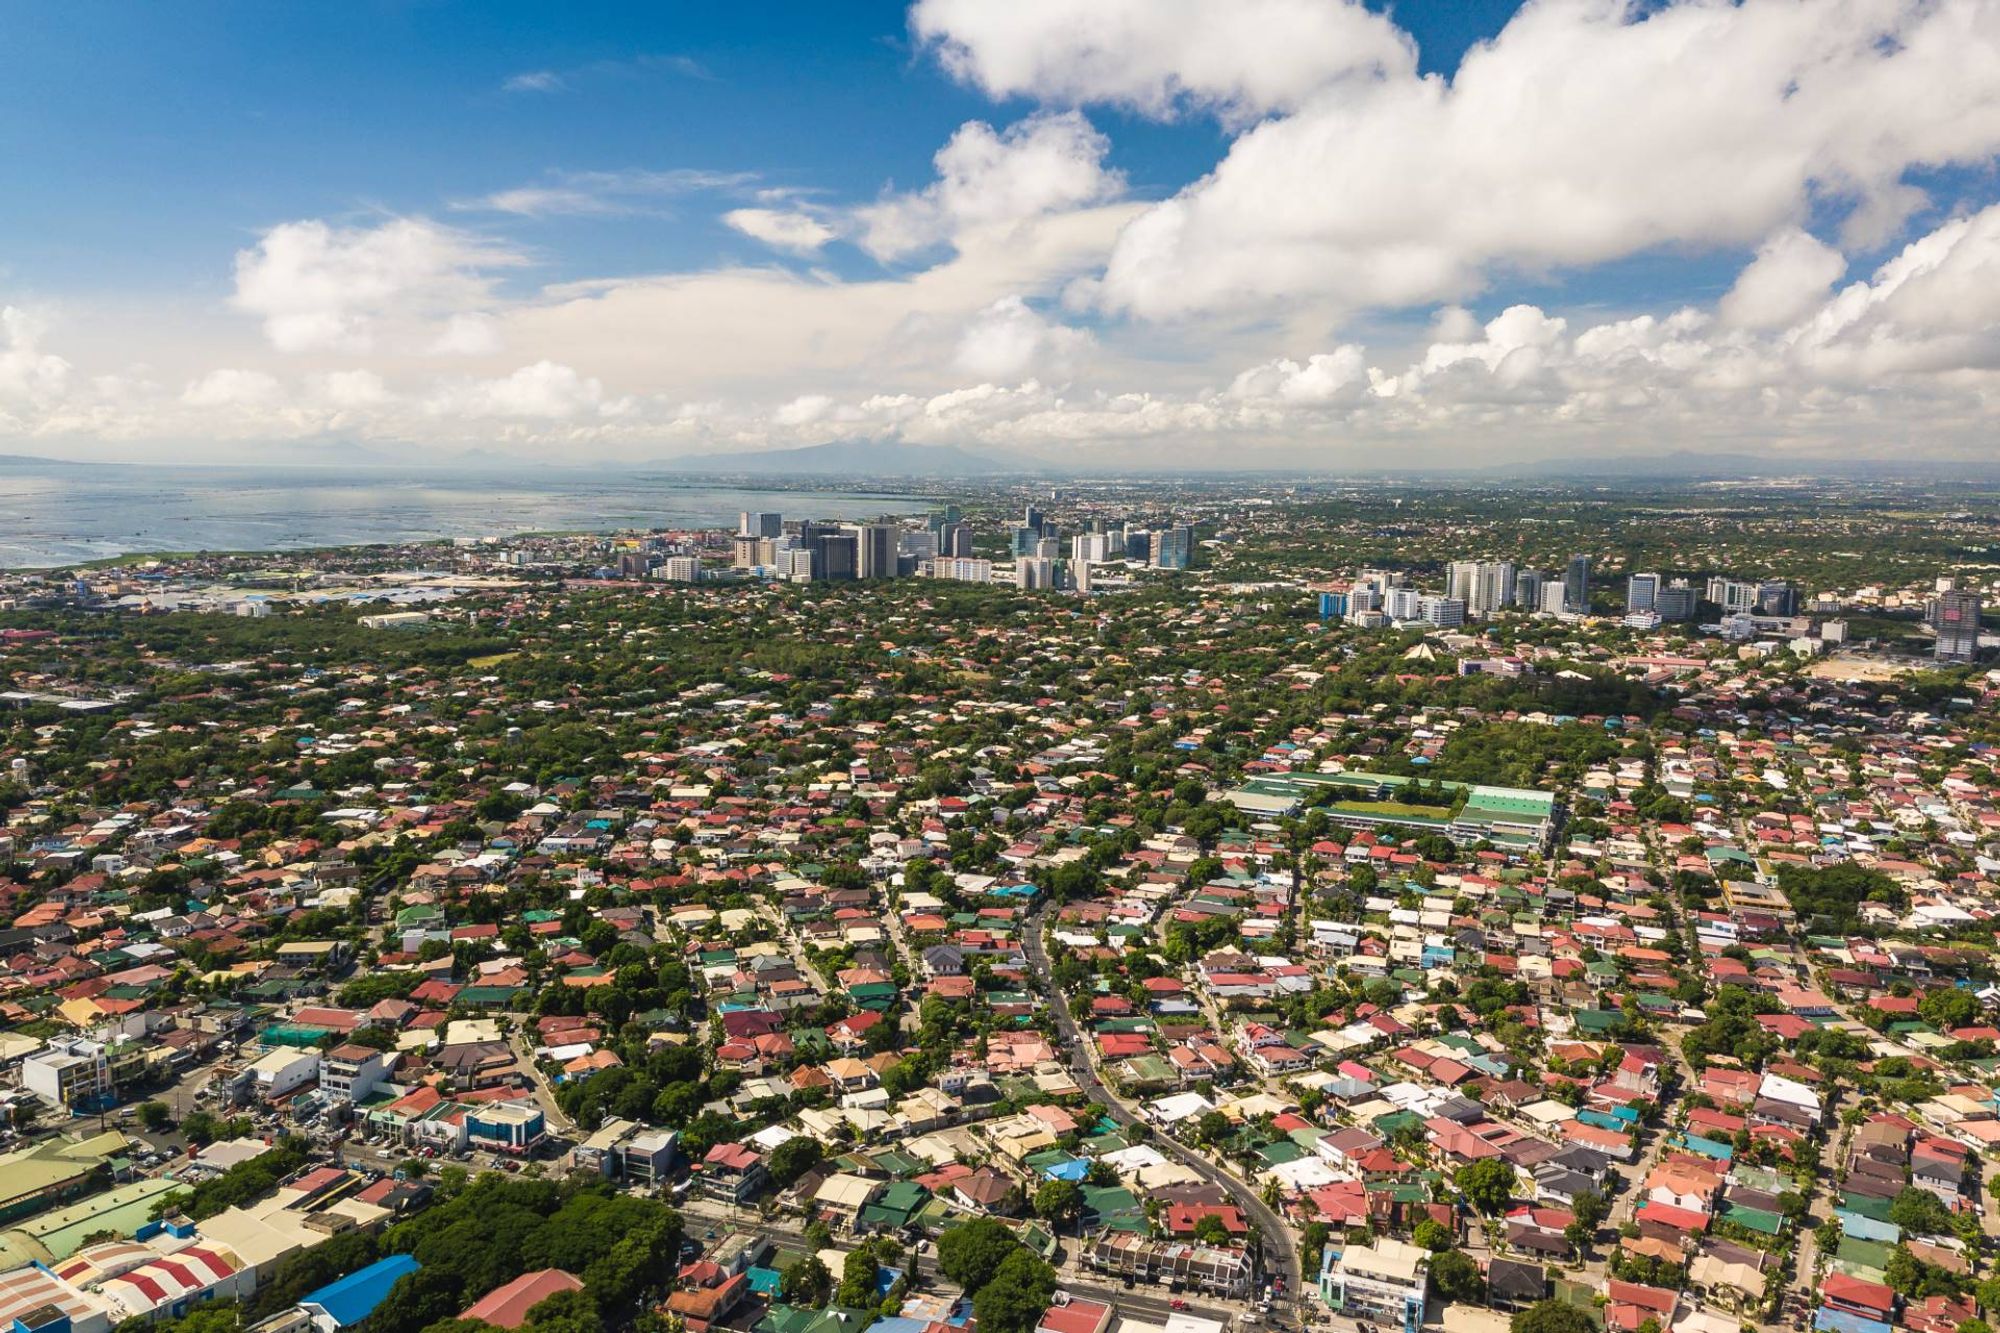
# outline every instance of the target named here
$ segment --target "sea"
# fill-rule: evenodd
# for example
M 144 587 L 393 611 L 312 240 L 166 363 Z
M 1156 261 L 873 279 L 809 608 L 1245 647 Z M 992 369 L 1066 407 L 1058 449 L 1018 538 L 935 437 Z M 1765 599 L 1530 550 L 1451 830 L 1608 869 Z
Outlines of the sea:
M 777 511 L 789 517 L 853 520 L 923 511 L 927 502 L 917 497 L 874 491 L 737 487 L 694 478 L 614 470 L 533 469 L 477 472 L 387 467 L 264 467 L 68 464 L 21 460 L 0 464 L 0 568 L 56 568 L 143 553 L 279 551 L 448 538 L 504 537 L 534 531 L 606 531 L 669 527 L 734 527 L 741 511 Z

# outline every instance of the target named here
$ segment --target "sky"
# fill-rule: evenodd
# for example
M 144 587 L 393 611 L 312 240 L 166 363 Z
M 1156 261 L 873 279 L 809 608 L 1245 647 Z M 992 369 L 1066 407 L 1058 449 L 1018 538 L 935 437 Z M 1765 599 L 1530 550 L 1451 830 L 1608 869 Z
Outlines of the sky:
M 2000 373 L 2000 0 L 1405 0 L 936 0 L 555 6 L 539 3 L 17 0 L 0 40 L 0 451 L 133 461 L 519 460 L 626 463 L 847 441 L 952 445 L 996 459 L 1164 467 L 1475 467 L 1529 460 L 1726 453 L 1788 458 L 1991 459 Z

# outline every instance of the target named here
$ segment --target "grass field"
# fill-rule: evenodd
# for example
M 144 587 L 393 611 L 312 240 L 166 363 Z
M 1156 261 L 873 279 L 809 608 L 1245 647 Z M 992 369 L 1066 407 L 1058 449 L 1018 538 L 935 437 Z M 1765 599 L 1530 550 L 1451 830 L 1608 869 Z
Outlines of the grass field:
M 1388 819 L 1418 818 L 1447 821 L 1451 818 L 1451 807 L 1443 806 L 1415 805 L 1396 801 L 1354 801 L 1333 803 L 1325 808 L 1331 811 L 1365 817 L 1373 815 Z

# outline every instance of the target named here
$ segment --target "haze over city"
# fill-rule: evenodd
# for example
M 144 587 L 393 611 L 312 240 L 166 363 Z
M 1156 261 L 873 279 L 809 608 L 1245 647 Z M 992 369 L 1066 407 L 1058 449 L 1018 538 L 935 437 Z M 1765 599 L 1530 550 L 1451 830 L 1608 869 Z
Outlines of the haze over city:
M 1162 467 L 1443 467 L 1722 451 L 1764 459 L 1980 460 L 1989 457 L 2000 301 L 2000 6 L 1981 0 L 1617 4 L 1604 0 L 1368 6 L 1331 0 L 1142 0 L 571 7 L 374 1 L 313 7 L 14 5 L 0 49 L 0 449 L 48 458 L 141 461 L 646 461 L 848 442 L 954 446 L 1008 462 Z

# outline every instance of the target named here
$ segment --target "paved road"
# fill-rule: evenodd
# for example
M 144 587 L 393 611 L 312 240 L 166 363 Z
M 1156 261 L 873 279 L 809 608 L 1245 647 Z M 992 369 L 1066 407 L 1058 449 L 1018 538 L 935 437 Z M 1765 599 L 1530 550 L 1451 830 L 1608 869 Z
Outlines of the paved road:
M 1165 1134 L 1156 1134 L 1148 1141 L 1225 1191 L 1257 1226 L 1263 1238 L 1267 1272 L 1273 1266 L 1285 1281 L 1285 1299 L 1295 1298 L 1301 1291 L 1297 1244 L 1289 1227 L 1246 1182 Z M 1056 1020 L 1063 1044 L 1071 1053 L 1073 1074 L 1088 1096 L 1120 1124 L 1132 1124 L 1138 1119 L 1100 1080 L 1090 1058 L 1088 1041 L 1078 1030 L 1061 995 L 1053 987 L 1042 943 L 1042 923 L 1039 907 L 1025 919 L 1022 938 L 1025 958 Z

